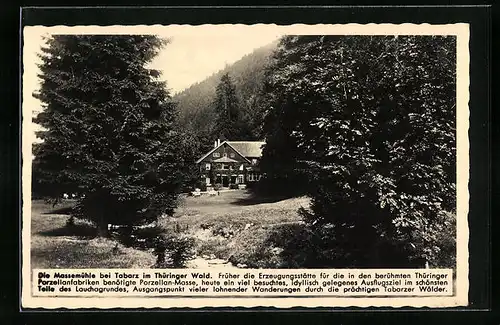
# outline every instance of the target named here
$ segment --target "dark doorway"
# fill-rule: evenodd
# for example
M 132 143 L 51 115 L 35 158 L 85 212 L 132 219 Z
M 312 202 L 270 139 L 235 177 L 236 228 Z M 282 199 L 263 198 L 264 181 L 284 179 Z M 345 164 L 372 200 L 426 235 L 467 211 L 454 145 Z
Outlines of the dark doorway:
M 227 175 L 223 175 L 222 178 L 222 186 L 224 187 L 228 187 L 229 185 L 229 177 Z

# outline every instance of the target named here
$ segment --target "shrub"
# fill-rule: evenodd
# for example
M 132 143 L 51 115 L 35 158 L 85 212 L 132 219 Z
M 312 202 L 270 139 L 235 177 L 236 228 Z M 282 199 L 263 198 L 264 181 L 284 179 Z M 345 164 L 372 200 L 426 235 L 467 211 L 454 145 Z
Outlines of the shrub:
M 248 182 L 245 184 L 247 189 L 252 190 L 256 189 L 257 185 L 258 187 L 259 182 Z
M 302 224 L 285 224 L 281 225 L 271 226 L 265 229 L 260 227 L 255 228 L 250 231 L 243 231 L 237 234 L 228 246 L 231 252 L 229 259 L 233 265 L 244 264 L 251 268 L 298 268 L 313 267 L 317 249 L 312 242 L 313 235 L 306 225 Z
M 120 242 L 126 247 L 132 247 L 137 245 L 135 237 L 135 235 L 133 235 L 133 228 L 130 226 L 124 226 L 126 227 L 121 227 L 115 230 L 111 230 L 110 232 L 110 236 L 116 239 Z
M 165 229 L 159 226 L 155 226 L 136 228 L 132 231 L 134 242 L 134 246 L 145 249 L 155 247 L 155 241 L 157 237 L 164 233 Z
M 166 245 L 165 241 L 163 241 L 161 237 L 157 237 L 155 240 L 155 246 L 153 251 L 153 255 L 157 257 L 155 265 L 156 268 L 164 268 L 166 265 L 166 255 L 165 257 L 166 250 Z
M 128 226 L 118 226 L 118 229 L 112 230 L 111 235 L 113 236 L 125 246 L 128 247 L 132 247 L 141 249 L 145 249 L 154 248 L 156 244 L 156 238 L 166 231 L 162 227 L 155 225 L 138 227 Z
M 216 226 L 212 228 L 212 234 L 215 236 L 220 236 L 227 239 L 234 237 L 234 236 L 238 231 L 238 229 L 231 224 L 227 225 L 223 224 L 219 225 L 216 225 Z
M 425 252 L 422 257 L 428 262 L 430 267 L 451 268 L 456 268 L 456 215 L 452 213 L 447 213 L 442 215 L 442 219 L 439 221 L 431 225 L 422 231 L 425 235 L 428 242 L 431 243 L 427 248 L 424 241 L 418 244 L 424 247 L 421 247 L 416 246 L 417 249 L 421 249 Z
M 198 187 L 200 190 L 204 192 L 207 191 L 207 184 L 205 183 L 200 183 Z
M 172 234 L 165 234 L 167 235 L 157 236 L 156 242 L 153 254 L 157 256 L 157 261 L 155 267 L 160 268 L 184 268 L 187 262 L 194 257 L 194 252 L 195 240 L 192 238 L 184 235 Z
M 223 188 L 222 184 L 218 183 L 216 184 L 214 184 L 214 190 L 217 191 L 218 191 Z
M 73 228 L 75 225 L 75 220 L 74 216 L 70 216 L 67 221 L 66 223 L 66 227 L 71 228 Z

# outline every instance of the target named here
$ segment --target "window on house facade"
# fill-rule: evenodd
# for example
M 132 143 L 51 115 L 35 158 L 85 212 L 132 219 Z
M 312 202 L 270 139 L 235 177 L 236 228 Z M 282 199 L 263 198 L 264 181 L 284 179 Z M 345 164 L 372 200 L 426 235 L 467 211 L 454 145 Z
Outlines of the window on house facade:
M 210 170 L 211 166 L 210 163 L 206 163 L 206 170 Z
M 251 173 L 250 172 L 247 176 L 248 181 L 254 181 L 254 175 Z
M 214 158 L 219 158 L 220 157 L 220 153 L 216 152 L 214 152 L 213 155 Z
M 251 162 L 253 165 L 257 164 L 257 159 L 252 159 Z
M 224 164 L 221 164 L 221 169 L 226 170 L 224 169 L 228 169 L 228 166 Z
M 238 175 L 238 182 L 239 184 L 243 184 L 244 182 L 244 175 L 240 175 L 242 174 Z
M 234 158 L 235 156 L 235 154 L 234 153 L 230 153 L 230 158 Z
M 227 157 L 227 153 L 223 153 L 223 157 Z

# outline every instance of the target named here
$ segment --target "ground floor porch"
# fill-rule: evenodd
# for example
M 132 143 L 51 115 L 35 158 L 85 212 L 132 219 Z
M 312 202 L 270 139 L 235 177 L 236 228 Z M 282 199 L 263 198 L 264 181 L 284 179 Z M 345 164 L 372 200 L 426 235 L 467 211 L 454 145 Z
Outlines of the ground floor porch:
M 226 172 L 222 171 L 220 172 L 215 172 L 211 174 L 204 174 L 201 176 L 202 182 L 208 186 L 213 186 L 217 185 L 228 188 L 232 186 L 244 185 L 255 182 L 259 181 L 262 175 L 258 172 L 237 173 L 239 171 L 233 172 Z

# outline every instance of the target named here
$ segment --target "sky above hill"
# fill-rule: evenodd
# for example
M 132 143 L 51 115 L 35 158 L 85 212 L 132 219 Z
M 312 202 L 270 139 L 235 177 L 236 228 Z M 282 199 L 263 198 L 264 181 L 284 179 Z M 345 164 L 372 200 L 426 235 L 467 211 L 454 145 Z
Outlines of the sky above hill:
M 226 64 L 232 64 L 257 48 L 271 43 L 282 35 L 279 31 L 260 33 L 253 32 L 248 27 L 238 28 L 230 28 L 205 30 L 192 28 L 168 36 L 171 41 L 152 63 L 152 67 L 161 70 L 169 88 L 174 94 L 183 90 L 193 84 L 200 81 L 224 68 Z
M 31 95 L 38 91 L 40 86 L 39 71 L 38 65 L 41 61 L 38 56 L 40 49 L 44 44 L 43 38 L 52 34 L 153 34 L 169 39 L 169 43 L 159 54 L 149 67 L 162 71 L 161 79 L 167 82 L 167 87 L 173 95 L 219 71 L 226 66 L 235 62 L 256 49 L 272 42 L 284 34 L 284 30 L 268 25 L 253 26 L 241 25 L 208 25 L 200 26 L 178 25 L 149 27 L 143 26 L 123 27 L 119 26 L 105 27 L 62 27 L 58 28 L 37 26 L 24 28 L 23 61 L 23 112 L 37 114 L 42 108 L 42 103 Z M 37 141 L 34 132 L 31 132 L 30 141 Z M 33 131 L 38 129 L 38 125 L 33 125 Z
M 152 63 L 151 67 L 162 71 L 162 79 L 167 81 L 167 87 L 171 90 L 172 95 L 183 90 L 193 84 L 202 80 L 225 67 L 226 64 L 232 64 L 255 49 L 270 43 L 283 35 L 283 31 L 278 29 L 262 28 L 255 28 L 251 26 L 239 25 L 177 26 L 167 26 L 154 30 L 158 36 L 170 39 L 170 43 L 163 49 Z M 39 80 L 36 76 L 39 72 L 37 65 L 40 61 L 37 55 L 44 44 L 43 37 L 50 35 L 51 29 L 42 27 L 35 30 L 25 31 L 24 54 L 24 76 L 23 81 L 26 90 L 26 94 L 30 94 L 39 88 Z M 122 28 L 118 32 L 127 33 L 127 28 Z M 34 98 L 26 98 L 26 100 L 35 103 Z

